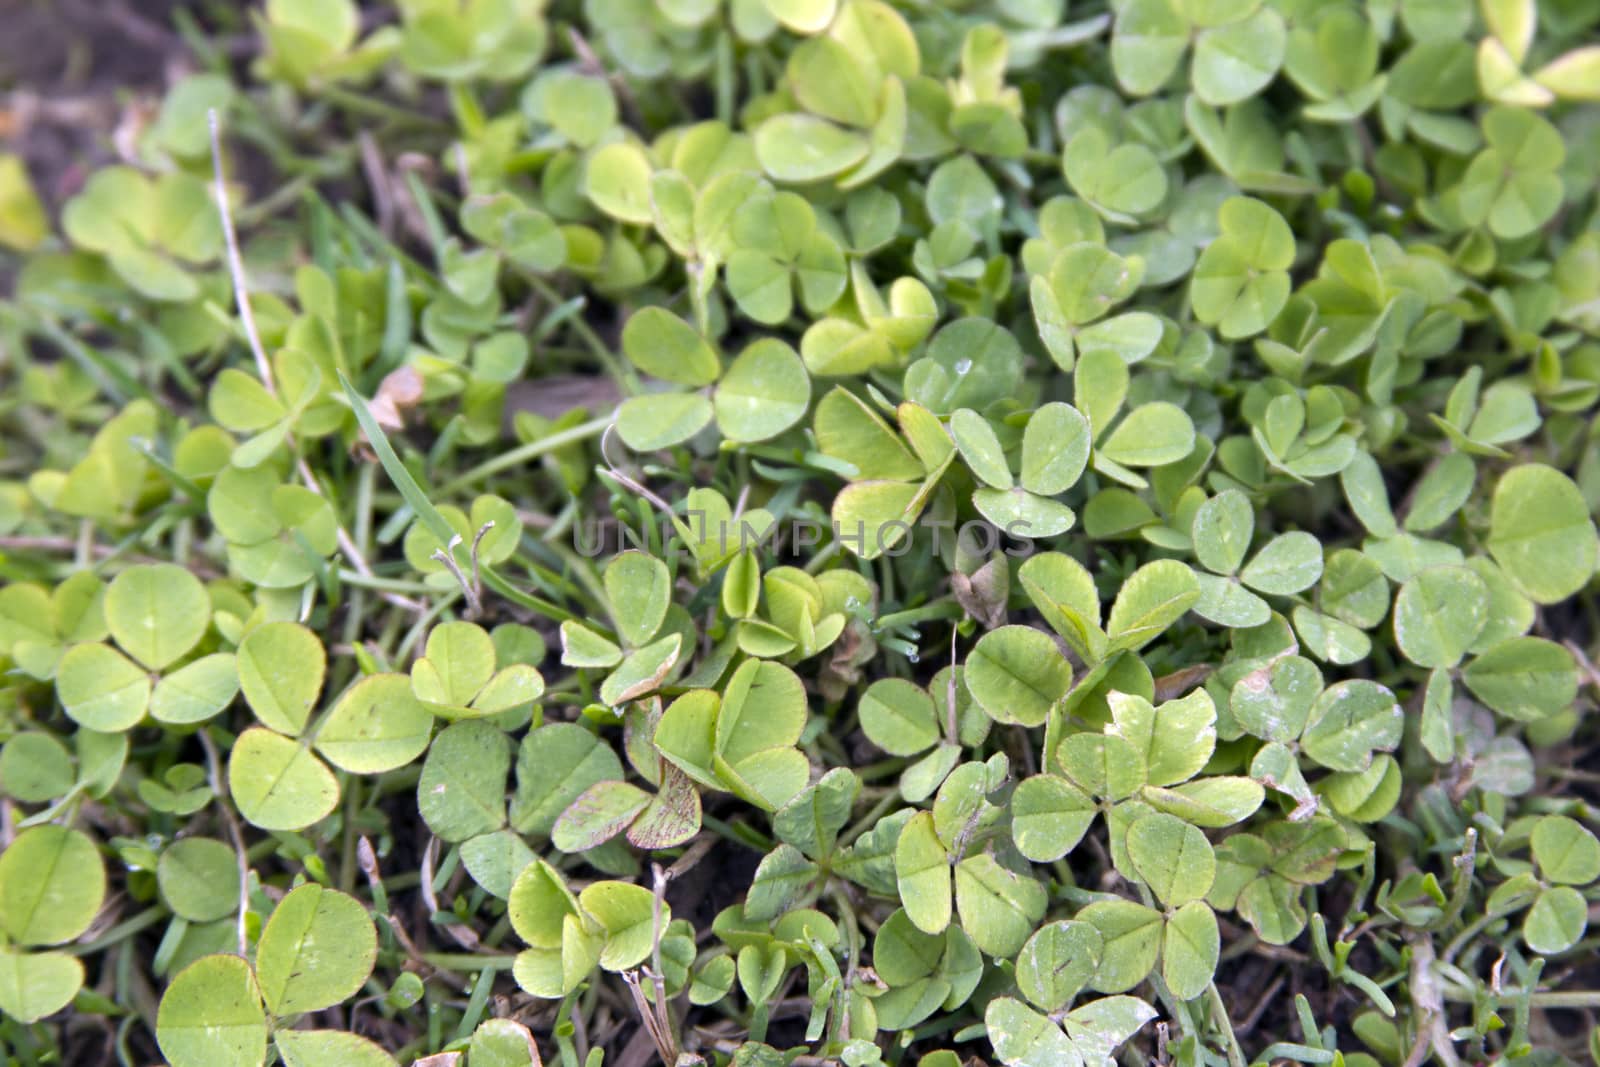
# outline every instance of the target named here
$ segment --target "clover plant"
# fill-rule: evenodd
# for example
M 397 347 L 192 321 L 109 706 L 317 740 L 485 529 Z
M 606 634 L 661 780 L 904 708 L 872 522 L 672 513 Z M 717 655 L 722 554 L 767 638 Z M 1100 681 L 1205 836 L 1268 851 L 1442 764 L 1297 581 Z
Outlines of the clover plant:
M 264 0 L 179 6 L 160 97 L 129 94 L 105 164 L 47 176 L 33 152 L 0 157 L 0 527 L 0 1060 L 188 1067 L 789 1067 L 1600 1064 L 1597 585 L 1600 539 L 1600 6 L 1588 0 L 569 0 Z

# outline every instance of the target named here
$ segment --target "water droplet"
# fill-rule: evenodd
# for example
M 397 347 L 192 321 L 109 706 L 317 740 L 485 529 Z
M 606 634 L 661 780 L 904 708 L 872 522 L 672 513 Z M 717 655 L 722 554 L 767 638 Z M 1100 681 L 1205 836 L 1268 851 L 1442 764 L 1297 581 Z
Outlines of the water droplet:
M 910 652 L 907 656 L 909 662 L 913 664 L 919 663 L 920 658 L 917 652 Z
M 968 358 L 960 358 L 954 365 L 954 370 L 957 375 L 966 375 L 972 368 L 972 361 Z

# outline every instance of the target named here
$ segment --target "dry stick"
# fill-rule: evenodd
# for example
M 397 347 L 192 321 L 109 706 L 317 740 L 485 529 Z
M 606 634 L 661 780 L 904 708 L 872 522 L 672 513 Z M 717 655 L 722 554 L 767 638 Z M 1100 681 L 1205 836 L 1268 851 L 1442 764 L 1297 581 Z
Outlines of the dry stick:
M 622 977 L 632 999 L 643 1029 L 648 1033 L 663 1063 L 673 1062 L 667 1037 L 662 1032 L 657 1019 L 641 987 L 641 980 L 639 971 L 628 971 L 623 973 Z
M 0 551 L 29 551 L 63 553 L 84 553 L 102 559 L 117 556 L 123 557 L 133 562 L 146 563 L 171 562 L 165 559 L 147 555 L 126 552 L 123 547 L 94 543 L 85 545 L 79 540 L 57 536 L 34 536 L 23 535 L 0 537 Z M 205 564 L 191 561 L 189 568 L 204 577 L 221 577 L 222 573 Z
M 260 376 L 268 393 L 276 398 L 276 390 L 269 363 L 256 325 L 248 295 L 245 270 L 229 206 L 221 155 L 219 118 L 215 108 L 208 110 L 208 125 L 212 152 L 215 193 L 224 235 L 228 261 L 239 315 Z
M 600 441 L 600 452 L 607 469 L 607 475 L 657 507 L 670 522 L 674 515 L 672 506 L 658 495 L 622 471 L 618 465 L 609 455 L 609 445 L 612 433 L 615 429 L 615 423 L 611 422 L 602 433 Z
M 277 393 L 269 362 L 254 317 L 249 297 L 247 278 L 229 203 L 223 169 L 218 113 L 214 108 L 207 111 L 213 163 L 215 197 L 225 240 L 227 258 L 239 316 L 260 377 L 267 392 L 276 399 Z M 374 577 L 373 571 L 343 524 L 336 521 L 336 539 L 341 550 L 362 577 Z M 297 455 L 297 469 L 306 487 L 319 496 L 326 497 L 303 455 Z M 379 594 L 392 604 L 414 612 L 423 610 L 421 604 L 396 594 L 386 592 Z M 293 449 L 293 436 L 285 435 Z
M 1407 937 L 1413 946 L 1410 967 L 1410 994 L 1416 1017 L 1417 1036 L 1404 1067 L 1419 1067 L 1433 1054 L 1446 1067 L 1460 1067 L 1460 1061 L 1454 1050 L 1442 994 L 1433 969 L 1436 959 L 1432 938 L 1424 933 Z
M 674 875 L 657 864 L 652 864 L 653 886 L 652 970 L 651 977 L 655 993 L 654 1007 L 658 1015 L 658 1024 L 669 1043 L 668 1048 L 672 1055 L 670 1062 L 676 1062 L 679 1043 L 670 1005 L 667 1000 L 661 950 L 661 940 L 664 932 L 663 927 L 664 895 L 666 887 Z
M 386 166 L 379 147 L 369 131 L 363 130 L 358 137 L 358 145 L 363 169 L 374 200 L 379 230 L 386 238 L 392 238 L 394 225 L 395 209 Z
M 246 918 L 249 910 L 249 891 L 248 882 L 249 864 L 240 826 L 233 812 L 231 795 L 224 793 L 218 752 L 206 729 L 202 726 L 197 732 L 206 757 L 210 788 L 219 801 L 219 808 L 226 824 L 236 853 L 240 886 L 239 893 L 237 928 L 238 954 L 242 957 L 246 956 L 248 947 L 247 926 Z
M 1241 1024 L 1236 1029 L 1236 1035 L 1246 1035 L 1253 1032 L 1274 999 L 1281 991 L 1287 980 L 1285 975 L 1279 972 L 1266 990 L 1257 1001 Z

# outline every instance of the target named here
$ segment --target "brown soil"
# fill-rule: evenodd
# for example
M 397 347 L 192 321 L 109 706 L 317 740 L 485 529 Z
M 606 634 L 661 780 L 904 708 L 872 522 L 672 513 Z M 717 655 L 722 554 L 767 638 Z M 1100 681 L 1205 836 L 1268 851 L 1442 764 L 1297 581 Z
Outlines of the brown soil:
M 116 157 L 119 134 L 136 130 L 171 79 L 193 68 L 193 60 L 181 36 L 171 26 L 176 7 L 216 6 L 176 0 L 0 0 L 0 150 L 21 154 L 39 192 L 53 212 L 76 191 L 95 168 Z

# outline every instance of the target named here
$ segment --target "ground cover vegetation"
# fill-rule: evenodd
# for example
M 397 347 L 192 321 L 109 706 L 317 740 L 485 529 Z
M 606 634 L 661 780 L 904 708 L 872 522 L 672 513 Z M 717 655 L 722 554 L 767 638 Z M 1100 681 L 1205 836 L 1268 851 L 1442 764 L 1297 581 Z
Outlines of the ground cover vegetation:
M 801 1065 L 940 1067 L 1569 1064 L 1600 1060 L 1597 686 L 1600 471 L 1600 4 L 1587 0 L 1001 0 L 995 3 L 821 0 L 274 0 L 183 4 L 141 30 L 176 43 L 161 93 L 131 97 L 88 168 L 47 177 L 18 155 L 0 157 L 0 233 L 12 294 L 0 307 L 0 1049 L 6 1063 L 237 1067 Z

